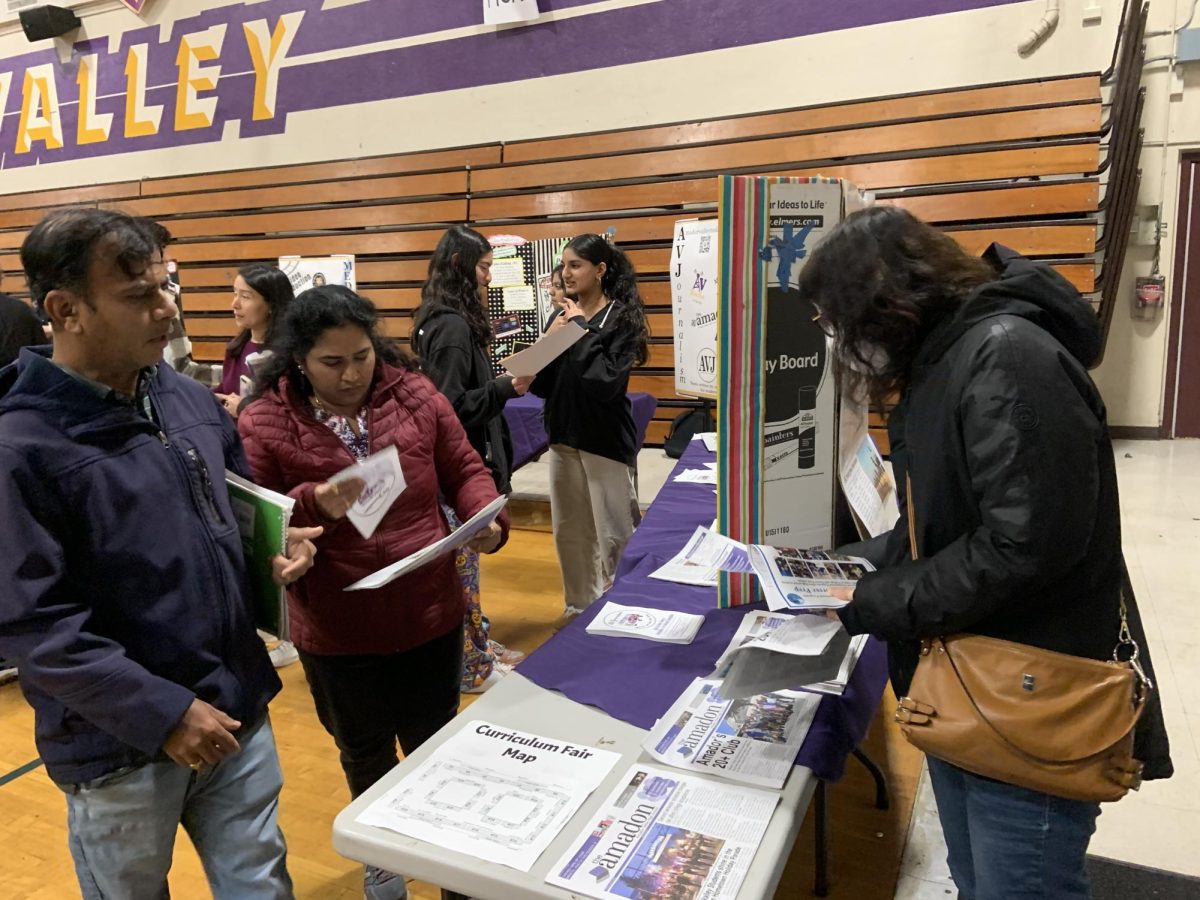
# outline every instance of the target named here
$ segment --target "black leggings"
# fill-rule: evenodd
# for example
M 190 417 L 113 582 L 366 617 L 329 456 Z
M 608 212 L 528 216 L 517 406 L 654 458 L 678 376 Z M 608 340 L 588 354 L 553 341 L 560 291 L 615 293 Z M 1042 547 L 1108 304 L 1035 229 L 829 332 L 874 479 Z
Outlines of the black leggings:
M 407 756 L 457 715 L 463 654 L 463 632 L 460 627 L 412 649 L 393 654 L 332 656 L 298 652 L 314 700 L 319 720 L 335 741 L 352 796 L 359 796 L 398 763 L 396 740 Z

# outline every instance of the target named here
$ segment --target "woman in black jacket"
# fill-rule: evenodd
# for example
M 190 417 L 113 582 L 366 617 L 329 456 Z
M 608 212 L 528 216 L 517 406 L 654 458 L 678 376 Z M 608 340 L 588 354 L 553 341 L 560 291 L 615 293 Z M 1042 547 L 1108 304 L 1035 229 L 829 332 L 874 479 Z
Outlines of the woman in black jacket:
M 1115 465 L 1103 402 L 1086 371 L 1101 349 L 1101 327 L 1092 309 L 1062 276 L 995 244 L 980 259 L 966 254 L 952 239 L 895 207 L 875 207 L 852 215 L 815 250 L 800 276 L 800 290 L 834 340 L 846 390 L 875 400 L 900 395 L 889 421 L 890 452 L 903 513 L 891 533 L 845 550 L 867 556 L 880 570 L 863 578 L 839 615 L 848 632 L 875 634 L 887 640 L 895 695 L 904 696 L 915 669 L 920 638 L 966 631 L 1092 659 L 1109 660 L 1118 642 L 1120 594 L 1125 584 L 1131 627 L 1151 679 L 1148 648 L 1124 569 Z M 932 756 L 927 761 L 949 852 L 950 870 L 963 898 L 1084 898 L 1090 895 L 1083 860 L 1100 805 L 1061 798 L 974 775 Z M 1135 752 L 1147 778 L 1169 777 L 1172 770 L 1157 695 L 1139 724 Z M 909 516 L 915 524 L 916 562 L 910 558 Z
M 431 259 L 420 305 L 415 316 L 412 345 L 421 359 L 422 369 L 452 404 L 471 442 L 489 469 L 500 493 L 510 492 L 512 441 L 502 414 L 506 401 L 526 393 L 532 378 L 493 377 L 486 349 L 493 335 L 485 304 L 487 288 L 491 281 L 492 249 L 484 236 L 464 225 L 455 225 L 443 235 Z M 506 670 L 524 656 L 489 639 L 489 622 L 482 612 L 479 597 L 479 561 L 475 551 L 460 549 L 457 562 L 467 602 L 463 692 L 476 693 L 485 690 Z M 447 516 L 453 520 L 453 512 L 446 507 Z
M 550 489 L 553 530 L 563 578 L 566 614 L 577 613 L 597 599 L 611 584 L 620 557 L 640 517 L 634 478 L 637 451 L 636 432 L 627 393 L 631 368 L 645 363 L 648 350 L 648 329 L 634 269 L 627 257 L 604 237 L 588 233 L 572 239 L 562 251 L 565 297 L 546 330 L 577 325 L 585 335 L 537 375 L 530 390 L 546 400 L 544 417 L 550 445 Z

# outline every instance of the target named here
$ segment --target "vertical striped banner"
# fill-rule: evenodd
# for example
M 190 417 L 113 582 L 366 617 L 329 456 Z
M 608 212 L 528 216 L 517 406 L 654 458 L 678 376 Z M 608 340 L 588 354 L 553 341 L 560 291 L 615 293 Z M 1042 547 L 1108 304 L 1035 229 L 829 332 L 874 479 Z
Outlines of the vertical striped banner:
M 720 417 L 718 433 L 718 528 L 721 533 L 744 543 L 762 543 L 762 506 L 763 354 L 767 263 L 760 258 L 759 251 L 767 242 L 769 185 L 772 178 L 749 176 L 719 176 L 719 286 L 717 372 Z M 719 579 L 718 606 L 724 608 L 752 603 L 758 598 L 758 587 L 753 575 L 723 572 Z

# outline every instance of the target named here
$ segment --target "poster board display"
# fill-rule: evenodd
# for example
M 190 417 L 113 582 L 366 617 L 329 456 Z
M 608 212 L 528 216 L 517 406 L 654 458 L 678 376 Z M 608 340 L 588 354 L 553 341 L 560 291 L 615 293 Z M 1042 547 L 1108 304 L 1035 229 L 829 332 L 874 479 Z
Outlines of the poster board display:
M 718 328 L 718 394 L 721 413 L 718 443 L 718 531 L 742 543 L 801 548 L 828 548 L 832 540 L 834 500 L 837 483 L 837 391 L 827 339 L 814 318 L 815 309 L 799 300 L 796 284 L 808 253 L 849 213 L 865 204 L 859 190 L 838 179 L 746 176 L 720 176 L 720 248 Z M 752 578 L 742 573 L 722 573 L 719 584 L 719 606 L 741 605 L 759 600 L 759 588 Z
M 278 260 L 278 266 L 288 277 L 296 295 L 311 288 L 326 285 L 340 285 L 356 291 L 355 264 L 355 256 L 348 254 L 339 254 L 327 257 L 280 256 Z
M 494 339 L 489 348 L 489 360 L 496 377 L 504 372 L 502 359 L 536 342 L 543 332 L 553 310 L 550 297 L 550 274 L 561 258 L 562 250 L 570 236 L 529 241 L 509 235 L 493 240 L 492 280 L 487 293 L 488 316 L 493 325 Z
M 675 226 L 671 260 L 671 278 L 674 350 L 675 392 L 682 395 L 710 399 L 717 398 L 716 371 L 717 317 L 718 219 L 700 220 L 680 220 Z

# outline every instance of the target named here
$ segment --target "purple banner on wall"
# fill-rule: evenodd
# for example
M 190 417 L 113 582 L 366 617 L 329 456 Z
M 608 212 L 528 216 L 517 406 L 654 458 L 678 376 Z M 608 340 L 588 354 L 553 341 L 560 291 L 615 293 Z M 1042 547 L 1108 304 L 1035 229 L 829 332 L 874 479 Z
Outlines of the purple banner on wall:
M 374 0 L 322 11 L 322 0 L 270 0 L 213 9 L 175 23 L 168 41 L 161 41 L 159 27 L 134 28 L 122 34 L 119 48 L 110 54 L 106 37 L 76 43 L 70 63 L 60 64 L 53 49 L 0 60 L 0 100 L 7 96 L 0 122 L 0 169 L 220 141 L 230 122 L 242 137 L 283 133 L 289 114 L 595 69 L 599 78 L 605 68 L 895 21 L 1013 3 L 1019 0 L 914 0 L 892 3 L 864 0 L 823 3 L 782 0 L 715 4 L 708 0 L 662 0 L 616 9 L 596 8 L 600 0 L 540 0 L 543 13 L 558 12 L 563 18 L 462 36 L 461 30 L 481 23 L 479 0 L 443 0 L 433 3 Z

